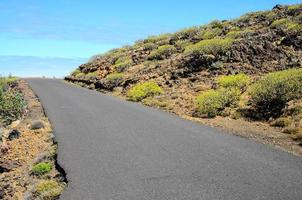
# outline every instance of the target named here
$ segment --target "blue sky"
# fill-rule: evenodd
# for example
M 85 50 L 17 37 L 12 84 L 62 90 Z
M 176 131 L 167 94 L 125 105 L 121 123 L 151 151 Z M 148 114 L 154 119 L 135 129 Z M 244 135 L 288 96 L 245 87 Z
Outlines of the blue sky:
M 56 76 L 61 77 L 95 54 L 103 53 L 109 49 L 132 43 L 136 40 L 155 34 L 170 32 L 195 25 L 200 25 L 216 19 L 230 19 L 238 17 L 246 12 L 271 9 L 275 4 L 292 4 L 302 2 L 295 0 L 231 0 L 227 1 L 195 0 L 178 1 L 174 0 L 155 0 L 151 1 L 131 0 L 113 0 L 109 1 L 91 0 L 45 0 L 41 1 L 35 0 L 0 0 L 0 74 L 4 75 L 10 73 L 20 76 Z

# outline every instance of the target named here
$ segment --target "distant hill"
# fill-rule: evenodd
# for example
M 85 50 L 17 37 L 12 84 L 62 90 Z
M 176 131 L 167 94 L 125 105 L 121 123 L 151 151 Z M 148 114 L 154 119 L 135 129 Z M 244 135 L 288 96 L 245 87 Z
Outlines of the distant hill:
M 161 108 L 182 115 L 202 117 L 227 116 L 234 118 L 245 118 L 270 121 L 283 117 L 287 117 L 294 121 L 295 130 L 302 126 L 301 117 L 293 119 L 293 114 L 288 114 L 289 104 L 298 109 L 301 104 L 302 93 L 301 88 L 302 79 L 301 70 L 287 70 L 301 68 L 302 62 L 302 4 L 286 6 L 278 5 L 271 10 L 249 13 L 231 21 L 214 21 L 206 25 L 188 28 L 175 33 L 153 36 L 137 41 L 134 45 L 112 50 L 104 54 L 92 57 L 88 63 L 78 66 L 80 67 L 65 79 L 89 88 L 110 92 L 116 95 L 125 97 L 133 101 L 140 101 L 144 104 Z M 266 74 L 278 71 L 283 71 L 278 74 Z M 292 77 L 292 83 L 287 82 Z

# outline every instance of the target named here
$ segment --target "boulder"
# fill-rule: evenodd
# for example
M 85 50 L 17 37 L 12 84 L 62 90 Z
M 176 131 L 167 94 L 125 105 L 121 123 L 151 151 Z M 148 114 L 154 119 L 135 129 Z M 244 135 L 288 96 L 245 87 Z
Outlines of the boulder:
M 35 130 L 39 129 L 44 128 L 44 122 L 41 120 L 35 120 L 31 122 L 30 127 L 31 130 Z
M 15 139 L 17 139 L 21 136 L 21 132 L 15 129 L 11 130 L 8 132 L 7 138 L 11 141 Z

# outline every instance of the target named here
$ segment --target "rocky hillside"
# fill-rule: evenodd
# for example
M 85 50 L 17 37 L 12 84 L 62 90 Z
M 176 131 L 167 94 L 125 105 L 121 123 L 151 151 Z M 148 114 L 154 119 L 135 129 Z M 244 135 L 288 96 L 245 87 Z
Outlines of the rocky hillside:
M 104 54 L 93 56 L 89 62 L 78 67 L 66 80 L 73 82 L 92 89 L 110 92 L 116 95 L 121 96 L 133 101 L 140 101 L 144 104 L 164 109 L 181 115 L 201 117 L 229 116 L 236 119 L 240 118 L 267 121 L 271 122 L 283 118 L 289 119 L 288 125 L 298 133 L 301 125 L 300 117 L 293 117 L 289 110 L 290 105 L 299 111 L 301 103 L 302 92 L 300 88 L 302 77 L 300 68 L 302 63 L 302 4 L 288 6 L 276 5 L 273 10 L 249 13 L 231 21 L 214 21 L 206 25 L 185 29 L 172 34 L 164 34 L 137 41 L 134 45 L 112 50 Z M 288 83 L 289 77 L 294 77 L 292 82 Z M 284 71 L 279 73 L 271 73 L 277 71 Z M 289 95 L 293 93 L 297 95 Z

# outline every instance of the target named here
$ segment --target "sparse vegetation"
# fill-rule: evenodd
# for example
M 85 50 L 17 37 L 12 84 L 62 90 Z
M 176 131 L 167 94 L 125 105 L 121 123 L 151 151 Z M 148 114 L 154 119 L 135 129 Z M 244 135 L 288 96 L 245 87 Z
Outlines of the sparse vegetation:
M 158 95 L 164 92 L 163 91 L 163 90 L 156 82 L 152 81 L 148 81 L 146 82 L 137 84 L 128 91 L 127 95 L 130 100 L 135 101 L 139 101 L 147 97 Z
M 172 45 L 164 45 L 159 47 L 158 48 L 158 49 L 153 50 L 150 54 L 148 58 L 150 60 L 159 60 L 168 58 L 170 56 L 177 51 L 175 47 Z
M 33 166 L 31 172 L 32 170 L 32 174 L 39 176 L 49 173 L 52 169 L 52 164 L 47 162 L 48 163 L 40 163 Z

